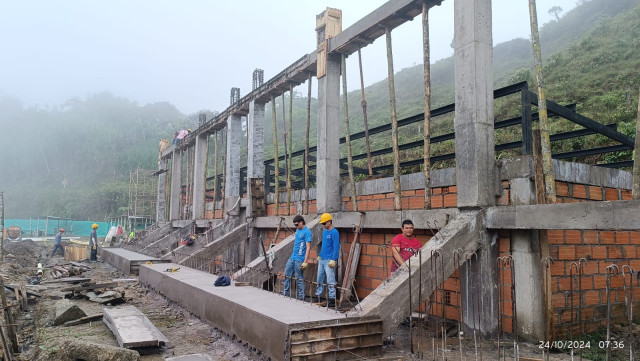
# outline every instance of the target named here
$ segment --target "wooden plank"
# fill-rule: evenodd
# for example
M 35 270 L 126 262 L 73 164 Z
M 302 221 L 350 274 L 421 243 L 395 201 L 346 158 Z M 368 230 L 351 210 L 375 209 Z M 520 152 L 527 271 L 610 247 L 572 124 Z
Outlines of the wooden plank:
M 72 326 L 80 324 L 86 323 L 97 320 L 103 318 L 103 312 L 98 314 L 86 316 L 76 320 L 68 321 L 64 323 L 64 326 Z
M 109 283 L 97 284 L 93 284 L 85 286 L 80 286 L 64 288 L 59 291 L 65 292 L 68 291 L 75 291 L 90 290 L 104 288 L 111 288 L 118 287 L 118 283 L 116 282 L 111 282 Z
M 77 283 L 90 282 L 92 278 L 74 277 L 68 277 L 68 278 L 52 280 L 50 280 L 42 282 L 42 283 L 46 284 L 53 283 Z
M 168 341 L 166 337 L 161 333 L 145 315 L 134 306 L 123 306 L 125 307 L 107 308 L 103 310 L 104 315 L 103 320 L 115 335 L 120 347 L 129 348 L 139 348 L 160 347 L 165 345 Z

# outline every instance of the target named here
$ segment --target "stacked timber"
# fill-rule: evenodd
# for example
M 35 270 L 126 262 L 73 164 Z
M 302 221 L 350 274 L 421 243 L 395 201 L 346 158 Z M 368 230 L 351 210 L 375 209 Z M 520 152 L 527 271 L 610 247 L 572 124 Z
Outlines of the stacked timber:
M 53 266 L 50 272 L 50 276 L 55 279 L 61 278 L 63 277 L 78 276 L 82 275 L 82 273 L 91 269 L 90 267 L 78 263 L 70 262 L 72 263 L 61 265 L 57 265 Z

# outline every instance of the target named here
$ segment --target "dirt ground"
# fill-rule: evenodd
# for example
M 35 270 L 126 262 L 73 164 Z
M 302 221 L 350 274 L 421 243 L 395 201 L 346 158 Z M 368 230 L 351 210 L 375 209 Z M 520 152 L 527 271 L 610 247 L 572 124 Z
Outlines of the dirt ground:
M 39 243 L 27 240 L 20 242 L 8 243 L 5 248 L 5 261 L 0 264 L 0 274 L 6 284 L 28 283 L 27 276 L 36 276 L 37 263 L 41 262 L 45 268 L 45 276 L 40 284 L 31 288 L 38 291 L 43 297 L 30 299 L 27 312 L 19 311 L 15 313 L 19 340 L 22 352 L 13 356 L 15 360 L 66 360 L 61 351 L 65 342 L 72 340 L 83 340 L 103 345 L 118 346 L 116 339 L 108 327 L 101 320 L 75 326 L 53 326 L 54 304 L 65 296 L 59 289 L 71 286 L 67 283 L 50 283 L 51 279 L 46 277 L 47 267 L 66 263 L 62 256 L 47 257 L 51 249 Z M 141 360 L 152 361 L 178 356 L 200 353 L 208 354 L 215 360 L 238 360 L 257 361 L 268 360 L 260 351 L 225 334 L 191 314 L 186 310 L 134 280 L 120 283 L 120 290 L 124 291 L 126 304 L 135 306 L 148 317 L 170 342 L 160 353 L 141 356 Z M 482 343 L 481 354 L 476 354 L 473 339 L 463 340 L 463 351 L 461 355 L 457 337 L 448 337 L 446 351 L 442 353 L 442 338 L 432 338 L 430 332 L 419 327 L 410 328 L 405 324 L 395 331 L 392 343 L 385 345 L 382 359 L 395 360 L 433 359 L 432 344 L 436 341 L 439 350 L 436 359 L 453 361 L 482 359 L 487 360 L 498 360 L 498 349 L 495 341 Z M 109 264 L 79 261 L 92 268 L 81 275 L 97 283 L 106 283 L 118 278 L 136 278 L 124 275 Z M 520 356 L 534 359 L 543 359 L 542 351 L 537 345 L 519 343 Z M 82 299 L 71 300 L 89 316 L 102 312 L 103 305 Z M 571 360 L 569 353 L 551 353 L 550 360 Z M 513 341 L 508 341 L 505 360 L 513 359 Z M 412 354 L 410 333 L 414 341 Z M 14 296 L 8 293 L 9 302 Z M 623 360 L 629 357 L 617 358 Z

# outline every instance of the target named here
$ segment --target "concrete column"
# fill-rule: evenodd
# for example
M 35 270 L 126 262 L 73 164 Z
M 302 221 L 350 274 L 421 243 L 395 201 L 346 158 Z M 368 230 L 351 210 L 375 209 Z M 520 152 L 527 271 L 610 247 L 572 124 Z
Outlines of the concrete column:
M 172 156 L 172 168 L 171 175 L 169 215 L 170 221 L 179 220 L 181 212 L 180 208 L 181 200 L 181 192 L 182 170 L 182 151 L 174 149 Z
M 193 182 L 194 183 L 193 190 L 193 205 L 192 218 L 193 220 L 204 219 L 205 194 L 206 190 L 206 180 L 208 143 L 209 135 L 207 134 L 199 134 L 196 139 L 195 146 L 195 152 Z
M 539 247 L 537 230 L 513 230 L 511 234 L 512 241 L 511 246 L 511 251 L 514 263 L 516 294 L 517 309 L 518 335 L 526 341 L 533 342 L 544 340 L 545 332 L 544 301 L 542 290 L 542 267 L 540 262 L 541 256 Z M 516 178 L 510 180 L 510 200 L 513 205 L 520 205 L 535 204 L 535 192 L 533 182 L 528 178 Z
M 341 211 L 341 205 L 339 163 L 340 154 L 339 149 L 340 127 L 340 60 L 328 57 L 326 67 L 326 75 L 318 79 L 318 110 L 317 133 L 317 160 L 316 167 L 317 209 L 318 213 Z
M 454 39 L 455 77 L 455 139 L 457 195 L 457 207 L 478 207 L 494 205 L 496 192 L 495 181 L 495 161 L 494 138 L 492 41 L 492 29 L 491 0 L 454 0 L 454 15 L 455 35 Z
M 251 178 L 264 178 L 264 136 L 265 114 L 265 104 L 251 101 L 249 105 L 249 113 L 247 117 L 248 154 L 247 155 L 247 198 L 251 201 Z M 247 207 L 246 213 L 249 217 L 252 213 L 251 204 L 249 200 Z
M 248 218 L 252 215 L 251 201 L 252 197 L 251 178 L 264 178 L 264 137 L 265 115 L 265 104 L 251 101 L 249 105 L 249 112 L 247 119 L 248 152 L 247 157 L 247 203 L 246 214 Z M 245 259 L 243 263 L 247 264 L 257 257 L 260 251 L 257 241 L 259 237 L 259 228 L 251 227 L 249 231 L 249 238 L 245 239 L 246 245 Z
M 237 115 L 232 115 L 227 118 L 227 138 L 226 167 L 225 192 L 225 212 L 229 210 L 233 207 L 240 196 L 240 156 L 242 132 L 242 123 L 241 116 Z M 239 206 L 235 208 L 233 213 L 237 215 L 239 208 Z
M 167 173 L 165 172 L 158 174 L 158 185 L 157 200 L 156 219 L 156 223 L 165 222 L 166 204 L 166 179 Z M 167 170 L 168 164 L 167 159 L 161 159 L 159 162 L 159 170 L 163 170 Z

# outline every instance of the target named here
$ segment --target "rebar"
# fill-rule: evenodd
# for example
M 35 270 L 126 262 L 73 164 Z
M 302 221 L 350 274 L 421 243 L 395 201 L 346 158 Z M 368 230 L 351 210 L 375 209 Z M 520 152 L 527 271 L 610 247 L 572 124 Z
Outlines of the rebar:
M 545 272 L 545 274 L 549 271 L 550 267 L 550 264 L 554 261 L 552 257 L 549 256 L 542 258 L 540 262 Z M 547 283 L 547 277 L 543 275 L 542 280 L 543 278 L 543 289 L 546 293 L 548 289 L 549 285 Z M 545 361 L 549 361 L 549 352 L 545 352 L 545 348 L 543 346 L 542 350 L 542 354 L 543 358 Z M 549 323 L 548 319 L 545 323 Z M 545 340 L 550 342 L 550 339 Z M 547 316 L 545 312 L 545 316 L 548 317 L 548 314 Z M 549 334 L 548 337 L 552 337 Z
M 633 278 L 635 271 L 631 267 L 627 265 L 623 265 L 621 270 L 623 278 L 623 288 L 625 296 L 625 303 L 628 320 L 629 348 L 629 360 L 632 361 L 634 360 L 634 355 L 633 346 L 634 342 L 633 329 Z M 627 296 L 627 284 L 626 280 L 625 267 L 630 275 L 629 290 L 630 288 L 629 296 Z
M 607 307 L 607 319 L 606 342 L 606 355 L 605 360 L 607 361 L 611 358 L 610 335 L 611 308 L 611 301 L 610 297 L 611 285 L 611 277 L 619 273 L 619 267 L 615 264 L 611 264 L 605 268 L 606 272 L 606 285 Z

